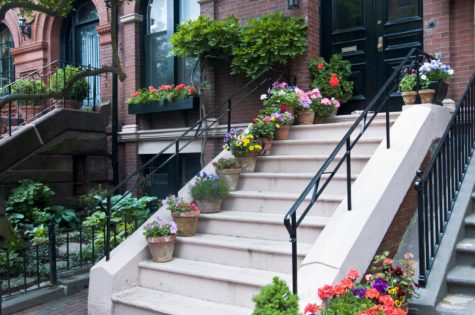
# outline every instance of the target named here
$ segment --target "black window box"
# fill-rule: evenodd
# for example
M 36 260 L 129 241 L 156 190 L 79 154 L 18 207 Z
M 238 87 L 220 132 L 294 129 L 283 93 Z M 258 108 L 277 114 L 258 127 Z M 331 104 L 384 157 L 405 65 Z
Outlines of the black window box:
M 154 102 L 143 104 L 128 104 L 128 113 L 137 115 L 170 111 L 181 110 L 192 109 L 196 108 L 199 104 L 199 98 L 193 97 L 194 98 L 178 99 L 171 102 L 167 101 L 159 102 Z

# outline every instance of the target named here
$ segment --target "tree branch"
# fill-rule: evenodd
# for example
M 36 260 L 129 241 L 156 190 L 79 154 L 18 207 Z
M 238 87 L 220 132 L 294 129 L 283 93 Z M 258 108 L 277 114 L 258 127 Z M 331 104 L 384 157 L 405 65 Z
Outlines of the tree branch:
M 44 3 L 42 0 L 34 2 L 30 0 L 4 0 L 0 2 L 0 20 L 3 20 L 7 11 L 19 8 L 25 10 L 41 12 L 51 16 L 64 16 L 72 9 L 71 0 L 58 0 L 54 2 Z

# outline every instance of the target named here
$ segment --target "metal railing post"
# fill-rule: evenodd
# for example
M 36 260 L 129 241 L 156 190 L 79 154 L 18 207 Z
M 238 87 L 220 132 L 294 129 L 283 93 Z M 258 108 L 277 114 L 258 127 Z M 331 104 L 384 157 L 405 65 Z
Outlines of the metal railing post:
M 228 121 L 227 122 L 227 132 L 230 132 L 231 128 L 232 109 L 232 100 L 230 99 L 228 100 L 227 109 L 227 117 Z
M 347 181 L 347 202 L 348 210 L 349 212 L 352 208 L 352 204 L 351 177 L 351 147 L 350 138 L 348 137 L 346 141 L 346 152 L 347 156 L 346 161 L 347 175 L 346 173 Z
M 425 287 L 426 281 L 426 274 L 425 276 L 426 269 L 425 246 L 424 212 L 423 199 L 423 194 L 422 192 L 423 188 L 423 184 L 420 178 L 422 174 L 421 170 L 418 170 L 417 173 L 418 178 L 415 184 L 415 188 L 417 192 L 418 231 L 419 245 L 419 277 L 418 281 L 420 286 Z
M 296 214 L 295 211 L 292 215 L 292 219 L 293 235 L 292 235 L 290 240 L 292 244 L 292 281 L 293 293 L 296 294 L 298 293 L 298 272 L 297 251 L 297 223 Z
M 181 172 L 181 164 L 179 160 L 179 156 L 180 150 L 179 146 L 179 142 L 178 140 L 175 144 L 175 173 L 176 171 L 175 178 L 175 195 L 178 196 L 178 194 L 181 184 L 180 186 Z
M 106 213 L 106 239 L 104 243 L 105 245 L 106 262 L 110 260 L 110 247 L 111 227 L 111 197 L 109 194 L 107 197 L 107 203 L 106 208 L 107 206 Z
M 51 219 L 49 226 L 48 232 L 49 236 L 49 247 L 50 277 L 50 281 L 52 285 L 56 285 L 57 281 L 57 266 L 56 245 L 56 234 L 55 223 L 54 219 Z

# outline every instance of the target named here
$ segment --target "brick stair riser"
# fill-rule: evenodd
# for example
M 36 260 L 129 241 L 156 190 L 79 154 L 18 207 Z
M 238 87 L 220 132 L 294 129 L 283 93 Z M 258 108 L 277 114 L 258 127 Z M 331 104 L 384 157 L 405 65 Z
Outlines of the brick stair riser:
M 276 213 L 285 215 L 295 203 L 296 198 L 292 199 L 259 198 L 229 195 L 223 202 L 222 209 L 227 210 L 233 210 L 238 209 L 241 211 L 263 213 Z M 318 200 L 309 213 L 309 215 L 324 216 L 328 216 L 332 214 L 341 202 L 337 200 Z M 302 205 L 302 209 L 307 206 L 309 202 L 305 201 Z
M 174 314 L 168 313 L 158 312 L 145 309 L 131 305 L 115 302 L 114 305 L 113 311 L 113 315 L 166 315 L 177 315 L 179 314 Z M 158 300 L 157 303 L 161 303 Z
M 253 306 L 252 297 L 258 293 L 260 288 L 257 286 L 226 281 L 200 277 L 195 275 L 190 275 L 166 271 L 141 268 L 140 273 L 140 283 L 142 287 L 158 290 L 165 292 L 197 298 L 220 303 L 229 304 L 252 308 Z
M 211 262 L 220 264 L 251 268 L 262 270 L 272 271 L 291 274 L 291 254 L 274 253 L 249 249 L 237 249 L 226 247 L 207 245 L 209 244 L 199 244 L 187 243 L 186 240 L 182 241 L 179 239 L 176 244 L 174 255 L 181 258 L 194 260 Z M 299 266 L 304 257 L 299 254 L 298 260 Z
M 298 178 L 282 177 L 246 177 L 245 175 L 240 177 L 239 190 L 250 191 L 262 191 L 265 187 L 265 191 L 280 192 L 301 193 L 305 189 L 312 179 L 311 177 Z M 347 183 L 345 178 L 333 178 L 323 192 L 329 194 L 344 194 L 346 191 L 346 187 Z M 322 178 L 320 185 L 321 186 L 327 178 Z
M 198 233 L 204 233 L 218 235 L 237 236 L 249 238 L 258 238 L 267 240 L 288 241 L 289 239 L 289 235 L 284 225 L 282 224 L 267 224 L 259 222 L 224 221 L 211 219 L 210 220 L 201 215 L 198 227 Z M 316 240 L 322 229 L 321 227 L 301 225 L 298 230 L 298 240 L 307 243 L 312 243 Z
M 303 128 L 291 128 L 289 135 L 289 140 L 332 140 L 337 141 L 341 140 L 351 126 L 335 126 L 322 128 L 317 125 L 312 125 L 314 126 Z M 386 133 L 384 126 L 380 124 L 378 125 L 370 126 L 365 133 L 365 135 L 360 139 L 371 138 L 384 137 Z M 360 127 L 352 133 L 352 138 L 355 138 L 360 130 Z
M 288 141 L 276 141 L 272 143 L 271 155 L 327 155 L 331 154 L 336 147 L 337 143 L 303 143 Z M 376 149 L 380 143 L 370 142 L 361 142 L 356 145 L 352 151 L 352 154 L 368 155 L 373 153 Z M 344 146 L 340 151 L 340 155 L 344 153 L 346 149 Z
M 264 156 L 257 159 L 256 172 L 291 173 L 316 173 L 322 166 L 325 162 L 325 159 L 296 159 L 290 158 L 266 159 Z M 356 159 L 352 159 L 351 169 L 353 174 L 362 172 L 361 171 L 368 161 L 367 159 Z M 342 174 L 346 172 L 346 160 L 339 169 L 337 173 Z M 327 170 L 330 171 L 340 162 L 337 160 L 332 162 Z

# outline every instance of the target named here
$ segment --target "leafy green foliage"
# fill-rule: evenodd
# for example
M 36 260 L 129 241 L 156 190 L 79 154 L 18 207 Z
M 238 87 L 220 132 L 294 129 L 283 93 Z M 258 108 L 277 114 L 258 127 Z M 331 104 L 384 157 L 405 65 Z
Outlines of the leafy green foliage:
M 277 124 L 281 123 L 274 117 L 271 118 L 270 116 L 263 116 L 265 117 L 260 117 L 253 119 L 251 126 L 250 124 L 249 132 L 253 134 L 255 137 L 260 138 L 270 138 L 272 139 L 277 128 Z
M 195 182 L 191 187 L 190 190 L 192 197 L 196 200 L 216 200 L 223 199 L 227 197 L 229 193 L 229 189 L 225 182 L 216 175 L 214 174 L 209 175 L 204 172 L 203 173 L 199 173 Z
M 220 158 L 217 162 L 213 162 L 213 166 L 214 166 L 216 170 L 235 169 L 240 169 L 241 167 L 241 165 L 240 165 L 235 157 L 231 157 L 233 158 Z
M 75 67 L 68 65 L 64 68 L 59 68 L 55 71 L 51 77 L 49 86 L 51 91 L 60 92 L 64 90 L 66 84 L 74 77 L 83 71 L 79 67 Z M 85 78 L 81 78 L 73 84 L 72 90 L 66 97 L 67 99 L 76 100 L 81 103 L 88 95 L 89 91 L 89 84 Z
M 100 184 L 90 189 L 89 193 L 84 195 L 80 196 L 80 202 L 81 206 L 85 209 L 87 215 L 89 215 L 96 211 L 96 206 L 97 208 L 98 201 L 100 201 L 107 196 L 108 191 Z
M 280 13 L 272 13 L 264 16 L 249 20 L 246 27 L 242 28 L 238 44 L 234 47 L 231 68 L 233 74 L 243 74 L 251 78 L 256 76 L 263 71 L 270 69 L 275 65 L 285 65 L 289 60 L 305 53 L 307 47 L 306 32 L 307 27 L 301 18 L 290 16 L 286 16 Z
M 298 306 L 298 297 L 291 293 L 285 281 L 281 280 L 277 277 L 274 277 L 272 284 L 262 287 L 260 293 L 252 298 L 255 304 L 253 315 L 299 315 Z
M 29 94 L 33 95 L 47 92 L 47 88 L 43 81 L 39 80 L 20 79 L 16 81 L 11 87 L 12 91 L 12 94 Z M 42 99 L 38 100 L 26 100 L 16 101 L 17 106 L 30 106 L 32 105 L 37 106 L 44 105 L 46 99 Z M 1 94 L 5 93 L 2 90 Z
M 229 57 L 239 38 L 239 21 L 235 18 L 231 16 L 227 17 L 224 21 L 218 20 L 212 20 L 207 17 L 200 16 L 195 20 L 190 20 L 178 26 L 178 31 L 171 37 L 172 52 L 177 56 L 182 56 L 188 58 L 198 58 L 202 59 L 208 55 L 219 57 Z

